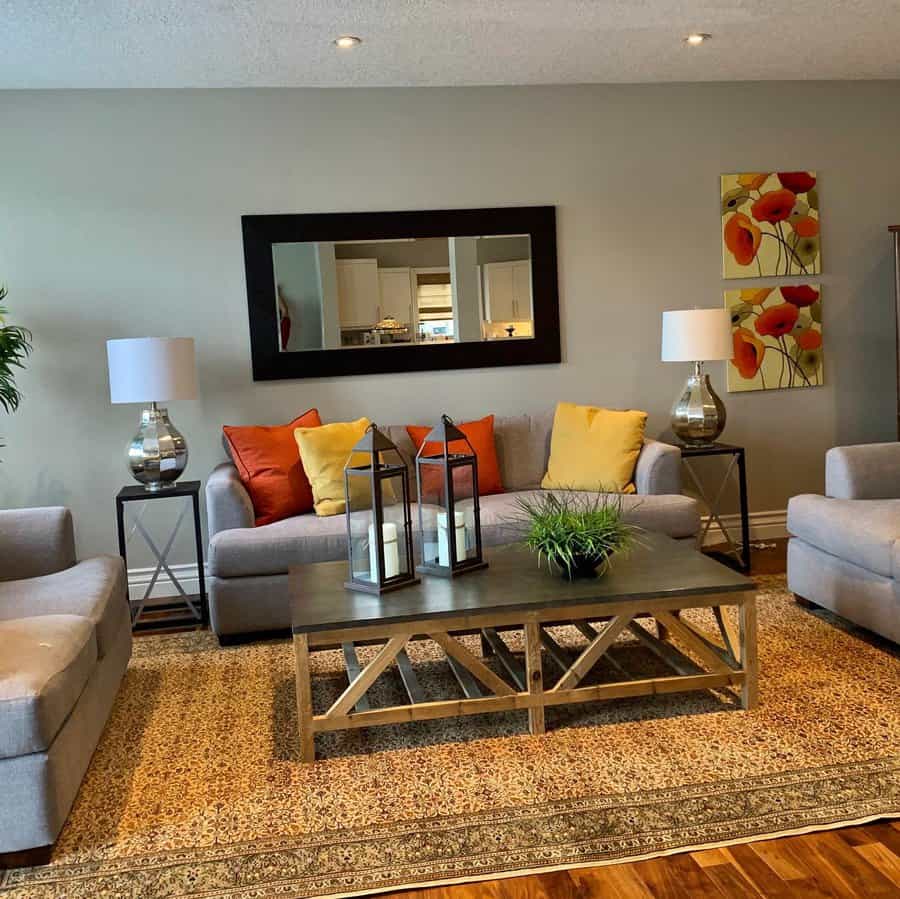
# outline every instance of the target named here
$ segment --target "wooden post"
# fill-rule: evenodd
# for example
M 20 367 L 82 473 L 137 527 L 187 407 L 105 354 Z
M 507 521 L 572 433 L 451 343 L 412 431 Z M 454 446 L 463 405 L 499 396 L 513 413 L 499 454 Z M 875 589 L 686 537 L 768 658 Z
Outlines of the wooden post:
M 741 694 L 742 708 L 749 710 L 755 708 L 758 700 L 758 663 L 757 640 L 757 611 L 755 595 L 751 595 L 743 599 L 739 607 L 739 614 L 740 652 L 743 670 L 745 675 Z
M 298 727 L 300 746 L 300 762 L 305 763 L 311 763 L 315 761 L 315 753 L 313 723 L 313 715 L 308 638 L 306 634 L 294 634 L 293 639 L 295 659 L 295 678 L 297 705 Z
M 527 622 L 525 626 L 526 672 L 528 694 L 532 697 L 537 697 L 542 704 L 543 696 L 543 682 L 541 652 L 540 627 L 536 622 Z M 542 735 L 545 731 L 545 712 L 543 704 L 529 706 L 529 730 L 532 735 Z

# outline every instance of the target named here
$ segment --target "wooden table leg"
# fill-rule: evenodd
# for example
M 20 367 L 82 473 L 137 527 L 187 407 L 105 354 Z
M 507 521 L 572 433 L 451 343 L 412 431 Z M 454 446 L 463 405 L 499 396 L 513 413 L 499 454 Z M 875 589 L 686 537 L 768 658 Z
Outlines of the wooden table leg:
M 532 696 L 543 696 L 543 684 L 540 635 L 540 626 L 534 622 L 525 624 L 526 674 L 528 693 Z M 529 706 L 529 730 L 532 735 L 539 735 L 545 733 L 545 710 L 543 705 Z
M 669 639 L 669 629 L 663 624 L 656 620 L 657 635 L 659 640 L 664 642 Z M 681 613 L 680 610 L 671 610 L 671 613 L 674 617 L 679 618 Z
M 313 723 L 313 716 L 308 638 L 306 634 L 295 634 L 293 638 L 295 661 L 295 676 L 297 707 L 298 727 L 300 746 L 300 760 L 304 763 L 311 763 L 315 761 L 315 753 Z
M 741 662 L 745 677 L 742 689 L 741 701 L 744 709 L 752 709 L 756 707 L 758 699 L 758 662 L 757 639 L 757 609 L 755 596 L 751 595 L 743 600 L 739 607 L 739 630 Z

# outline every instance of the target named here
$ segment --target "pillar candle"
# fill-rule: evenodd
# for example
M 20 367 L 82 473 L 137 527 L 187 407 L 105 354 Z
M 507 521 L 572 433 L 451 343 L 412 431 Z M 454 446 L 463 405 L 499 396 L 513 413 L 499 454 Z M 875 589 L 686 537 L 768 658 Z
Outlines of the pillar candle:
M 383 527 L 384 555 L 384 578 L 387 579 L 399 575 L 399 550 L 397 526 L 392 522 L 384 522 Z M 370 564 L 370 580 L 376 581 L 378 576 L 377 547 L 375 525 L 370 523 L 368 531 Z

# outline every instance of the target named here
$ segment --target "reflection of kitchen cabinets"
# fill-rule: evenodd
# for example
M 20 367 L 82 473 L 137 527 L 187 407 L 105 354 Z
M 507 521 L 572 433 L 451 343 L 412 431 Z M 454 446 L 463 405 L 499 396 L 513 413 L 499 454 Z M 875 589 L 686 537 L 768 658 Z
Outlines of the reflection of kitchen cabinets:
M 378 273 L 380 292 L 380 318 L 392 316 L 402 323 L 411 325 L 415 321 L 413 310 L 414 305 L 411 270 L 409 267 L 387 267 L 378 269 Z
M 483 266 L 485 318 L 488 322 L 532 319 L 531 260 L 518 260 L 509 262 L 487 263 Z
M 340 323 L 341 328 L 364 326 L 371 327 L 379 318 L 379 277 L 377 259 L 349 259 L 336 261 L 337 288 Z

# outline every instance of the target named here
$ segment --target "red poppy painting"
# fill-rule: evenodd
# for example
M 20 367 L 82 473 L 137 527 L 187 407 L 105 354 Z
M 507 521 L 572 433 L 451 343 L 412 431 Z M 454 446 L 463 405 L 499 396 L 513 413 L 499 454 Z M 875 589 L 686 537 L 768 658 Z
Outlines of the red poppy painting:
M 725 291 L 725 303 L 732 320 L 733 356 L 728 365 L 727 383 L 729 392 L 820 386 L 823 382 L 821 287 L 817 284 L 762 288 L 733 289 Z
M 796 171 L 792 172 L 756 172 L 721 175 L 721 202 L 723 257 L 723 276 L 727 279 L 778 276 L 807 276 L 821 273 L 821 255 L 818 186 L 816 172 Z

